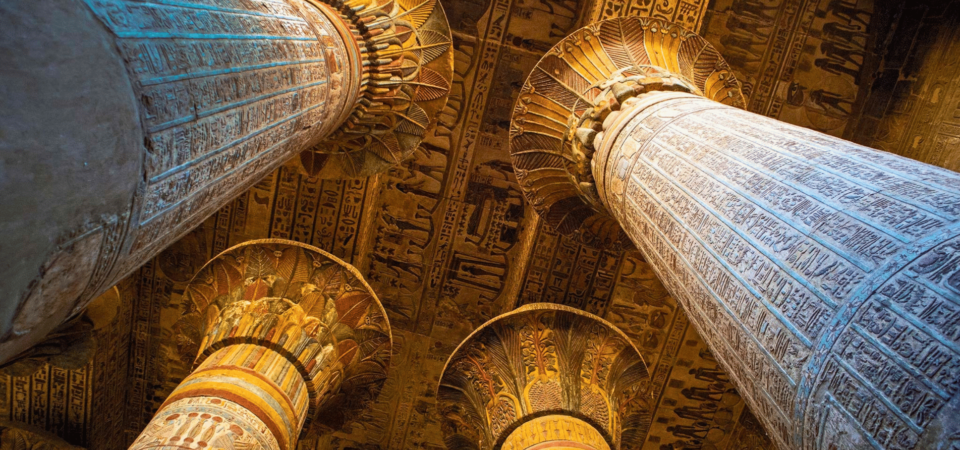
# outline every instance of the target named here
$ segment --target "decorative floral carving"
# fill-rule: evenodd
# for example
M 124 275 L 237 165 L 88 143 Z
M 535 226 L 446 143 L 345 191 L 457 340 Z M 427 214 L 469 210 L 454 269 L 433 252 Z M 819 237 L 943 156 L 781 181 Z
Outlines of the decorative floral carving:
M 599 248 L 628 249 L 634 245 L 599 200 L 593 176 L 591 143 L 618 114 L 621 102 L 630 96 L 653 90 L 678 90 L 701 93 L 714 100 L 737 107 L 744 107 L 744 101 L 736 78 L 719 54 L 705 39 L 673 23 L 654 18 L 626 17 L 594 23 L 571 34 L 551 49 L 540 61 L 526 80 L 513 114 L 510 132 L 511 153 L 515 171 L 525 196 L 545 221 L 563 234 L 574 235 L 583 243 Z
M 361 0 L 349 2 L 334 0 L 311 0 L 315 4 L 336 10 L 352 27 L 343 33 L 350 33 L 349 38 L 358 42 L 363 63 L 359 98 L 350 116 L 333 134 L 301 154 L 302 167 L 308 174 L 328 178 L 368 176 L 400 163 L 410 156 L 436 122 L 450 92 L 453 70 L 452 38 L 443 9 L 436 0 Z
M 527 421 L 545 414 L 575 417 L 595 428 L 611 448 L 638 448 L 644 433 L 631 433 L 626 440 L 620 432 L 625 422 L 628 428 L 646 430 L 650 420 L 650 408 L 644 397 L 648 377 L 645 364 L 637 351 L 623 334 L 601 319 L 573 308 L 550 304 L 531 304 L 487 322 L 465 340 L 449 360 L 442 376 L 438 394 L 438 406 L 442 419 L 442 427 L 448 449 L 497 449 L 512 431 Z

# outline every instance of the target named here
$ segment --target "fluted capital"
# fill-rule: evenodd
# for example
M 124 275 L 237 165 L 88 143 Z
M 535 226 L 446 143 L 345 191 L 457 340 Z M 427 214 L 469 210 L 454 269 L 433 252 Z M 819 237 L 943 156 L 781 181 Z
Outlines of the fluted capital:
M 438 405 L 445 442 L 450 450 L 516 448 L 527 447 L 522 443 L 585 439 L 601 436 L 604 443 L 593 448 L 639 448 L 649 426 L 651 408 L 645 396 L 649 380 L 647 369 L 638 351 L 620 330 L 596 316 L 561 305 L 540 303 L 525 306 L 491 320 L 479 328 L 460 344 L 445 366 L 438 389 Z
M 196 364 L 200 364 L 217 351 L 231 345 L 252 344 L 272 350 L 287 359 L 301 376 L 309 396 L 305 430 L 309 429 L 311 419 L 326 429 L 338 429 L 353 418 L 375 398 L 386 377 L 392 346 L 390 327 L 381 303 L 356 269 L 336 257 L 316 248 L 290 241 L 267 239 L 246 242 L 223 252 L 201 269 L 185 290 L 189 310 L 184 319 L 196 321 L 203 335 Z
M 575 32 L 557 44 L 542 58 L 525 82 L 514 111 L 510 132 L 510 147 L 515 172 L 527 199 L 546 222 L 564 234 L 577 236 L 581 242 L 598 248 L 617 249 L 633 248 L 633 244 L 599 200 L 592 172 L 593 142 L 608 123 L 616 117 L 624 100 L 646 92 L 659 90 L 691 92 L 728 105 L 743 107 L 744 102 L 739 83 L 719 53 L 705 39 L 673 23 L 653 18 L 627 17 L 597 22 Z
M 452 37 L 443 9 L 437 0 L 308 0 L 316 6 L 338 13 L 349 27 L 339 30 L 345 38 L 358 43 L 363 63 L 361 74 L 352 79 L 360 83 L 361 94 L 353 108 L 345 110 L 350 115 L 333 134 L 301 154 L 302 166 L 307 173 L 325 178 L 364 177 L 380 172 L 405 160 L 418 146 L 428 130 L 435 126 L 440 111 L 445 106 L 451 86 L 453 67 Z

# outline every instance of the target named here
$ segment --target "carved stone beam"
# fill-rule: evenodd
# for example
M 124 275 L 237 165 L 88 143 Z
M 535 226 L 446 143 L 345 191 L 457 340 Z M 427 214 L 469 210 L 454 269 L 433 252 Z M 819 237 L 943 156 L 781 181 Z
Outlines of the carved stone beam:
M 324 177 L 365 177 L 408 156 L 434 124 L 448 94 L 452 72 L 450 33 L 442 8 L 435 0 L 189 0 L 173 2 L 145 2 L 134 0 L 62 0 L 55 9 L 32 1 L 0 3 L 0 45 L 9 56 L 0 72 L 0 151 L 3 157 L 0 179 L 0 246 L 7 256 L 0 269 L 7 300 L 0 302 L 0 363 L 26 350 L 100 294 L 290 158 L 303 154 L 303 170 Z
M 185 342 L 200 343 L 195 368 L 170 395 L 130 449 L 234 448 L 295 450 L 298 438 L 312 427 L 320 432 L 338 430 L 354 418 L 376 397 L 386 377 L 391 353 L 391 330 L 380 301 L 355 268 L 327 253 L 307 245 L 281 240 L 250 241 L 225 251 L 201 269 L 185 290 L 188 309 L 177 325 Z
M 67 370 L 81 369 L 92 361 L 98 347 L 98 335 L 101 330 L 114 323 L 121 303 L 120 293 L 116 286 L 92 300 L 81 314 L 63 323 L 37 344 L 0 365 L 0 373 L 16 377 L 30 376 L 47 364 Z
M 650 404 L 645 397 L 649 383 L 647 368 L 636 348 L 620 330 L 596 316 L 561 305 L 539 303 L 525 306 L 488 321 L 463 341 L 447 362 L 441 377 L 437 398 L 442 430 L 447 448 L 451 450 L 520 450 L 536 448 L 571 448 L 601 450 L 640 448 L 650 424 L 651 414 Z
M 74 446 L 51 433 L 47 432 L 37 427 L 23 423 L 4 420 L 0 420 L 0 450 L 85 450 L 81 447 Z
M 699 37 L 661 20 L 628 18 L 601 22 L 572 34 L 547 54 L 527 80 L 512 119 L 511 148 L 518 177 L 528 198 L 548 222 L 589 242 L 617 247 L 635 244 L 688 315 L 747 402 L 781 449 L 920 449 L 946 445 L 960 430 L 960 290 L 960 174 L 743 111 L 738 86 L 717 52 Z M 626 83 L 619 68 L 634 64 L 658 67 Z

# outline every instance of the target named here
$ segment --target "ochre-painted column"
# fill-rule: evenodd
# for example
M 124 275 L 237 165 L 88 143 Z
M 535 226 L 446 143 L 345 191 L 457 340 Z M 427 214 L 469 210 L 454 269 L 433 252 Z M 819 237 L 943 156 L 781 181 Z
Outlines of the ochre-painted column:
M 539 303 L 525 306 L 487 322 L 462 342 L 445 366 L 438 390 L 438 408 L 446 446 L 452 450 L 525 450 L 566 449 L 604 450 L 640 448 L 650 424 L 651 410 L 646 394 L 649 383 L 647 368 L 640 355 L 629 339 L 616 327 L 591 314 L 561 305 Z
M 505 438 L 501 448 L 507 450 L 610 450 L 610 446 L 599 431 L 592 425 L 571 415 L 559 414 L 548 414 L 527 421 L 518 426 Z
M 148 2 L 133 0 L 62 0 L 54 7 L 33 2 L 4 2 L 0 7 L 0 46 L 8 57 L 0 70 L 0 167 L 0 245 L 6 257 L 0 265 L 0 280 L 7 299 L 0 303 L 0 363 L 32 346 L 63 321 L 284 162 L 301 153 L 305 173 L 329 178 L 368 176 L 401 161 L 414 151 L 445 103 L 452 74 L 450 35 L 442 9 L 436 1 L 354 0 L 196 0 Z
M 256 240 L 229 249 L 203 267 L 186 289 L 188 310 L 177 326 L 183 333 L 195 328 L 203 332 L 196 369 L 179 384 L 130 449 L 177 449 L 234 448 L 294 450 L 299 436 L 312 427 L 320 431 L 338 430 L 374 400 L 385 378 L 391 354 L 391 338 L 389 322 L 376 296 L 354 267 L 318 249 L 290 241 Z
M 547 221 L 594 244 L 623 248 L 634 243 L 683 307 L 744 398 L 780 447 L 815 449 L 919 449 L 947 445 L 960 429 L 960 180 L 958 174 L 737 109 L 743 102 L 732 75 L 715 50 L 697 36 L 659 20 L 624 19 L 599 23 L 564 40 L 542 60 L 528 80 L 514 114 L 512 149 L 518 176 L 529 199 Z

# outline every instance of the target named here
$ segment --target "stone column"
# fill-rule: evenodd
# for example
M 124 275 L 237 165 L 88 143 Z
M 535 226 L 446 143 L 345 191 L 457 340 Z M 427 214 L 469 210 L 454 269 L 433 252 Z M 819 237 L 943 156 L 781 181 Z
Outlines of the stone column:
M 8 57 L 0 69 L 0 185 L 0 248 L 5 249 L 0 275 L 8 300 L 0 303 L 0 363 L 30 347 L 67 318 L 285 161 L 302 153 L 303 171 L 321 177 L 367 176 L 400 161 L 413 152 L 446 101 L 452 74 L 450 35 L 442 9 L 436 1 L 355 0 L 188 0 L 173 2 L 145 2 L 133 0 L 60 0 L 54 5 L 31 2 L 0 3 L 0 47 Z
M 513 116 L 512 149 L 517 176 L 529 200 L 547 222 L 592 244 L 620 248 L 635 244 L 688 314 L 747 402 L 780 448 L 831 449 L 916 449 L 948 444 L 960 427 L 960 175 L 737 109 L 743 103 L 735 79 L 715 50 L 701 38 L 664 21 L 632 18 L 603 22 L 574 33 L 546 55 L 528 79 Z
M 356 269 L 331 255 L 307 245 L 281 240 L 250 241 L 227 250 L 202 268 L 184 292 L 188 310 L 176 325 L 184 342 L 199 342 L 196 369 L 174 390 L 130 449 L 236 448 L 294 450 L 301 434 L 312 428 L 321 431 L 337 430 L 357 416 L 376 396 L 385 379 L 391 354 L 390 326 L 380 302 Z
M 561 305 L 540 303 L 525 306 L 486 322 L 459 345 L 445 366 L 438 390 L 438 408 L 441 418 L 441 427 L 448 450 L 493 450 L 576 449 L 599 450 L 640 448 L 650 424 L 651 410 L 646 394 L 649 381 L 646 365 L 629 339 L 617 328 L 596 316 Z
M 571 415 L 561 414 L 549 414 L 531 419 L 517 426 L 504 440 L 501 449 L 508 450 L 611 450 L 609 445 L 597 428 L 585 421 Z

